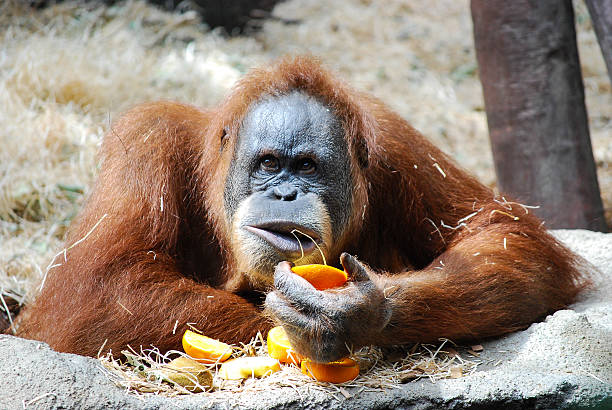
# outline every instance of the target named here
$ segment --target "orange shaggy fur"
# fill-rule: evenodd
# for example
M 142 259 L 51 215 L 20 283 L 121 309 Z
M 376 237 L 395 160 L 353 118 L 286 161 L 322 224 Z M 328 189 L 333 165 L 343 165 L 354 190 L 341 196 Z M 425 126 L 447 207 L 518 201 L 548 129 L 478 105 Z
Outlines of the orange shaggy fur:
M 173 102 L 158 102 L 135 107 L 116 122 L 106 136 L 101 150 L 102 168 L 90 198 L 68 234 L 67 245 L 80 240 L 104 217 L 97 228 L 80 244 L 68 250 L 58 266 L 50 270 L 41 293 L 20 317 L 18 335 L 47 342 L 56 350 L 95 356 L 102 345 L 118 353 L 128 344 L 133 347 L 154 345 L 163 350 L 177 349 L 188 322 L 209 336 L 231 343 L 247 341 L 259 331 L 265 332 L 272 326 L 239 278 L 236 259 L 223 204 L 223 190 L 241 121 L 250 106 L 260 98 L 301 89 L 325 102 L 343 123 L 350 153 L 354 186 L 352 217 L 343 240 L 333 247 L 326 260 L 337 261 L 341 251 L 355 254 L 376 272 L 375 278 L 393 304 L 393 317 L 379 338 L 380 344 L 398 344 L 446 337 L 458 340 L 494 336 L 518 329 L 572 302 L 585 283 L 577 270 L 575 257 L 550 236 L 528 209 L 500 198 L 453 163 L 405 121 L 376 99 L 355 91 L 328 73 L 311 57 L 283 58 L 270 68 L 255 70 L 243 78 L 220 106 L 208 111 Z

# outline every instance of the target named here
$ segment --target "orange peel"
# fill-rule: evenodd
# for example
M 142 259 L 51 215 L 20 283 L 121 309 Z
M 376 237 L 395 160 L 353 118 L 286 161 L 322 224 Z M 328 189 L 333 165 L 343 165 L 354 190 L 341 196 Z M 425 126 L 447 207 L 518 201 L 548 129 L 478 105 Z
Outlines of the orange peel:
M 232 353 L 232 346 L 217 340 L 194 332 L 187 329 L 182 338 L 182 343 L 184 351 L 191 357 L 201 363 L 211 363 L 222 362 L 228 359 Z
M 293 350 L 284 328 L 281 325 L 273 328 L 268 332 L 267 339 L 268 355 L 273 358 L 276 359 L 282 363 L 299 365 L 303 358 L 304 357 L 300 355 Z
M 333 383 L 343 383 L 355 379 L 359 374 L 359 367 L 356 361 L 348 357 L 339 360 L 327 363 L 318 363 L 308 359 L 301 360 L 301 372 L 318 381 L 323 381 Z

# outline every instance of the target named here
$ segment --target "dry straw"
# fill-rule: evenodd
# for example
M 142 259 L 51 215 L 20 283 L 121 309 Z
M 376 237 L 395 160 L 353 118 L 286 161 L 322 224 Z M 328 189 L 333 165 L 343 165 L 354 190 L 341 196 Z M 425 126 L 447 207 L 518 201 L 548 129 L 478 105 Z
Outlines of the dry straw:
M 156 349 L 142 349 L 138 352 L 132 349 L 122 352 L 124 357 L 121 361 L 110 354 L 99 358 L 110 380 L 134 394 L 153 394 L 171 397 L 186 394 L 204 394 L 217 399 L 222 399 L 232 393 L 265 391 L 289 386 L 300 393 L 304 388 L 318 390 L 337 397 L 347 397 L 365 390 L 374 391 L 399 388 L 404 383 L 425 378 L 433 382 L 446 378 L 458 378 L 474 372 L 479 362 L 474 358 L 468 359 L 466 354 L 457 353 L 460 349 L 444 338 L 438 345 L 426 345 L 418 344 L 407 350 L 403 348 L 383 349 L 376 347 L 365 347 L 350 355 L 358 361 L 361 369 L 359 377 L 352 381 L 336 385 L 314 380 L 302 374 L 298 368 L 292 365 L 280 365 L 282 370 L 262 379 L 223 380 L 217 375 L 218 365 L 209 365 L 210 370 L 215 374 L 213 386 L 202 393 L 193 393 L 182 387 L 163 381 L 161 372 L 170 360 L 185 353 L 174 351 L 162 354 Z M 234 348 L 233 357 L 262 355 L 267 355 L 267 345 L 260 333 L 247 344 Z

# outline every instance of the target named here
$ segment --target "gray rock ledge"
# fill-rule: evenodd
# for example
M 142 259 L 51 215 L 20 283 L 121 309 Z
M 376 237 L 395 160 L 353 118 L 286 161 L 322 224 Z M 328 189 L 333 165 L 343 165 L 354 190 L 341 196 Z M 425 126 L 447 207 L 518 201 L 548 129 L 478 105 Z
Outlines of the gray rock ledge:
M 341 401 L 316 390 L 281 388 L 257 394 L 233 394 L 226 401 L 213 400 L 205 394 L 175 398 L 152 396 L 139 397 L 118 387 L 105 376 L 98 361 L 90 358 L 54 352 L 44 343 L 0 335 L 0 409 L 37 409 L 60 408 L 104 409 L 217 408 L 281 409 L 412 408 L 425 409 L 450 408 L 454 409 L 523 408 L 581 408 L 612 409 L 612 235 L 580 230 L 554 231 L 557 237 L 599 269 L 595 277 L 595 288 L 569 309 L 559 311 L 524 331 L 484 343 L 483 362 L 473 374 L 457 379 L 442 380 L 435 383 L 425 380 L 405 384 L 396 389 L 374 392 L 363 392 Z

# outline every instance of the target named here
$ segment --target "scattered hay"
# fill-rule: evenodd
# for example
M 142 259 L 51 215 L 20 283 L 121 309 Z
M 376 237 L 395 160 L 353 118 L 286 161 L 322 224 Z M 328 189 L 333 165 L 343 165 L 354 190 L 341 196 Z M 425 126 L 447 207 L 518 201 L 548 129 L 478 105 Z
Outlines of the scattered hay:
M 187 394 L 207 394 L 212 398 L 221 400 L 234 393 L 269 391 L 276 388 L 289 387 L 297 391 L 304 387 L 321 391 L 339 398 L 338 394 L 347 398 L 363 390 L 374 391 L 398 388 L 405 383 L 426 378 L 435 383 L 440 379 L 461 377 L 472 373 L 479 363 L 458 352 L 459 348 L 451 347 L 452 343 L 444 338 L 439 345 L 426 345 L 418 344 L 407 350 L 401 347 L 389 348 L 365 347 L 351 355 L 360 365 L 360 375 L 354 380 L 336 385 L 324 382 L 319 382 L 303 375 L 297 366 L 281 364 L 281 370 L 267 377 L 259 379 L 231 380 L 223 380 L 218 376 L 219 365 L 212 364 L 208 366 L 214 375 L 212 389 L 201 386 L 204 393 L 194 393 L 180 386 L 173 385 L 163 380 L 162 373 L 165 365 L 178 356 L 185 356 L 182 352 L 172 351 L 162 355 L 157 349 L 144 349 L 139 352 L 131 350 L 121 352 L 126 358 L 121 362 L 110 353 L 99 358 L 108 378 L 118 385 L 135 394 L 153 394 L 171 397 Z M 235 348 L 232 357 L 267 355 L 267 346 L 263 337 L 259 334 L 248 344 Z
M 15 332 L 15 328 L 14 317 L 20 309 L 24 302 L 24 295 L 16 293 L 10 290 L 0 289 L 0 331 L 7 329 L 12 332 Z

